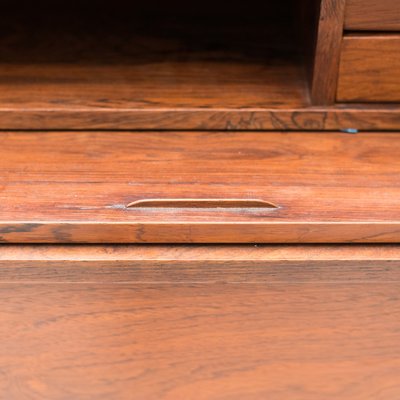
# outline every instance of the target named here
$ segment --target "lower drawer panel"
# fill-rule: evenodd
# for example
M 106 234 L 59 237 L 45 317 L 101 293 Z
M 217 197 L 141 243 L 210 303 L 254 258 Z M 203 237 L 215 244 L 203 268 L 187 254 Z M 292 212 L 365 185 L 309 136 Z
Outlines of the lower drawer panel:
M 400 35 L 369 35 L 356 34 L 344 36 L 340 66 L 337 99 L 340 102 L 400 102 Z
M 116 246 L 0 245 L 0 343 L 0 398 L 7 399 L 41 398 L 52 399 L 164 399 L 229 400 L 258 399 L 280 400 L 394 399 L 400 398 L 400 267 L 400 246 L 387 245 L 307 246 L 153 246 L 140 245 Z

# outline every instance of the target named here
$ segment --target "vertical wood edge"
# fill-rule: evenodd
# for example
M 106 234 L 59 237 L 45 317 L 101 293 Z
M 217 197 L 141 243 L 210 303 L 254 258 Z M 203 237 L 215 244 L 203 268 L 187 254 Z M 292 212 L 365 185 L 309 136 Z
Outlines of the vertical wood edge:
M 317 37 L 314 55 L 313 71 L 311 85 L 311 98 L 313 105 L 328 105 L 335 104 L 339 69 L 344 24 L 346 0 L 322 0 L 321 5 L 318 23 Z

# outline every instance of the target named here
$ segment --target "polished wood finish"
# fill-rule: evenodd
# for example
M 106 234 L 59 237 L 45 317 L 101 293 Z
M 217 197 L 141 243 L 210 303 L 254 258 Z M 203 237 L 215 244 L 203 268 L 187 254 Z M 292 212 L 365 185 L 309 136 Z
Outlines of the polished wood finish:
M 78 109 L 71 111 L 57 106 L 43 110 L 38 110 L 17 108 L 5 109 L 0 107 L 0 122 L 3 129 L 32 130 L 62 130 L 66 129 L 75 130 L 90 129 L 112 130 L 116 129 L 127 130 L 156 130 L 160 129 L 173 130 L 220 130 L 235 131 L 258 130 L 288 130 L 292 131 L 307 130 L 317 131 L 324 130 L 330 130 L 337 131 L 350 129 L 375 131 L 380 130 L 400 130 L 400 105 L 385 106 L 360 104 L 348 105 L 342 105 L 328 107 L 304 107 L 288 109 L 261 108 L 239 109 L 232 108 L 212 109 L 151 109 L 147 110 L 137 109 L 112 109 L 108 111 L 97 109 Z
M 144 2 L 113 2 L 81 0 L 95 24 L 91 25 L 81 12 L 65 12 L 74 2 L 60 0 L 51 12 L 51 1 L 19 2 L 4 1 L 18 18 L 9 18 L 3 3 L 0 28 L 0 277 L 0 399 L 148 399 L 391 400 L 400 398 L 400 245 L 304 245 L 166 245 L 121 243 L 289 242 L 293 243 L 400 242 L 400 133 L 381 130 L 400 130 L 400 105 L 333 104 L 335 100 L 345 0 L 322 0 L 314 58 L 303 59 L 292 25 L 293 2 L 240 1 L 191 3 L 175 0 L 156 5 Z M 378 54 L 387 76 L 375 78 L 382 65 L 363 58 L 367 85 L 384 82 L 376 91 L 397 98 L 396 47 L 373 48 L 367 56 Z M 355 63 L 343 64 L 348 54 L 344 48 L 341 67 L 358 79 Z M 340 129 L 379 131 L 354 135 L 319 131 Z M 252 132 L 248 130 L 314 130 L 318 133 Z M 305 63 L 314 64 L 309 88 L 302 68 Z M 368 90 L 354 101 L 370 101 L 376 92 Z M 198 22 L 211 11 L 218 21 Z M 312 20 L 320 8 L 311 0 L 310 13 Z M 108 17 L 117 11 L 118 17 L 110 26 Z M 121 132 L 117 129 L 164 131 Z M 348 0 L 347 14 L 357 0 Z M 313 31 L 315 23 L 301 25 Z M 238 12 L 243 5 L 252 13 Z M 362 22 L 371 17 L 369 7 Z M 19 243 L 69 243 L 68 245 Z M 72 243 L 119 243 L 100 245 Z
M 252 399 L 291 400 L 350 399 L 397 399 L 400 394 L 399 377 L 400 371 L 400 301 L 399 296 L 400 282 L 329 282 L 299 283 L 295 278 L 291 283 L 261 284 L 156 284 L 52 283 L 38 284 L 0 283 L 1 306 L 0 311 L 0 368 L 2 372 L 0 383 L 0 396 L 7 399 L 38 398 L 63 399 L 67 398 L 148 399 Z
M 363 30 L 386 31 L 400 31 L 400 0 L 346 0 L 346 5 L 345 28 L 349 30 Z
M 344 20 L 345 0 L 321 0 L 319 20 L 317 26 L 317 36 L 315 49 L 311 88 L 311 97 L 314 104 L 324 105 L 331 104 L 335 102 L 338 73 Z
M 256 126 L 252 113 L 262 109 L 270 126 L 275 115 L 269 116 L 269 110 L 290 110 L 290 120 L 294 111 L 309 106 L 302 66 L 292 33 L 291 1 L 286 1 L 287 11 L 280 11 L 277 4 L 266 6 L 261 1 L 251 1 L 239 7 L 237 17 L 231 9 L 237 8 L 232 4 L 221 14 L 215 2 L 205 2 L 204 6 L 212 6 L 212 13 L 199 9 L 200 15 L 182 2 L 173 1 L 157 10 L 143 4 L 122 4 L 120 11 L 91 9 L 89 13 L 66 8 L 64 17 L 50 5 L 43 16 L 35 10 L 30 11 L 38 18 L 20 10 L 2 17 L 3 26 L 0 41 L 1 60 L 0 68 L 0 128 L 7 129 L 147 129 L 153 124 L 153 129 L 242 129 L 247 125 Z M 247 118 L 241 111 L 249 111 Z M 74 18 L 77 12 L 81 18 Z
M 47 245 L 0 245 L 0 262 L 1 282 L 28 283 L 114 283 L 155 284 L 172 283 L 176 284 L 189 283 L 256 283 L 327 282 L 387 282 L 400 281 L 400 246 L 396 245 L 178 245 Z
M 323 0 L 319 18 L 319 1 L 311 0 L 303 8 L 311 17 L 300 23 L 297 14 L 293 15 L 297 1 L 271 2 L 253 1 L 233 2 L 227 7 L 221 2 L 203 2 L 201 6 L 176 0 L 158 6 L 156 11 L 145 3 L 117 1 L 114 7 L 97 0 L 95 9 L 90 1 L 80 4 L 64 1 L 61 11 L 49 2 L 42 1 L 36 6 L 26 2 L 14 4 L 11 11 L 2 10 L 0 29 L 0 129 L 5 130 L 160 130 L 333 130 L 352 129 L 375 130 L 400 130 L 400 106 L 334 105 L 342 27 L 343 1 Z M 311 83 L 307 83 L 304 64 L 313 64 Z M 307 37 L 308 45 L 299 43 L 299 31 Z M 305 52 L 304 46 L 313 48 Z
M 229 399 L 337 399 L 339 392 L 342 399 L 389 399 L 398 397 L 400 309 L 400 249 L 396 245 L 278 246 L 168 246 L 0 245 L 0 260 L 0 371 L 0 397 L 17 399 L 29 396 L 34 398 L 127 399 L 136 398 L 157 399 L 162 398 Z
M 1 157 L 0 167 L 3 172 L 1 183 L 0 235 L 3 242 L 112 243 L 212 243 L 303 242 L 307 243 L 342 242 L 400 242 L 400 223 L 398 211 L 400 160 L 400 135 L 396 133 L 364 133 L 356 135 L 341 133 L 184 132 L 14 132 L 0 134 Z M 228 208 L 180 207 L 127 207 L 131 202 L 158 199 L 210 199 L 261 200 L 276 207 L 246 207 Z
M 346 36 L 343 41 L 338 88 L 338 93 L 337 97 L 339 101 L 372 102 L 400 102 L 400 35 L 369 35 L 355 34 Z

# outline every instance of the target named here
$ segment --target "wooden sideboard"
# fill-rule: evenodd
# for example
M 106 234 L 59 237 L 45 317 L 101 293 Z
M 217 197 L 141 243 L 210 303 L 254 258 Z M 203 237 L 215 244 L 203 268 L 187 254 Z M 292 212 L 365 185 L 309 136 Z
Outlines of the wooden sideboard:
M 400 336 L 400 0 L 349 0 L 213 1 L 190 3 L 180 0 L 156 3 L 121 0 L 41 1 L 3 1 L 0 22 L 0 343 L 0 398 L 13 399 L 235 399 L 304 400 L 355 399 L 396 400 L 400 397 Z

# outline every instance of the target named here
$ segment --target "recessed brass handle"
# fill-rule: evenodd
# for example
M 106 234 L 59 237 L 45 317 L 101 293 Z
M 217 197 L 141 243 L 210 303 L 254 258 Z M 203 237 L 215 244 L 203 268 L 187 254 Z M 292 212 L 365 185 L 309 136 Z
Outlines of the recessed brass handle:
M 277 209 L 279 207 L 273 203 L 257 199 L 144 199 L 135 201 L 127 205 L 127 208 L 204 208 L 260 208 Z

